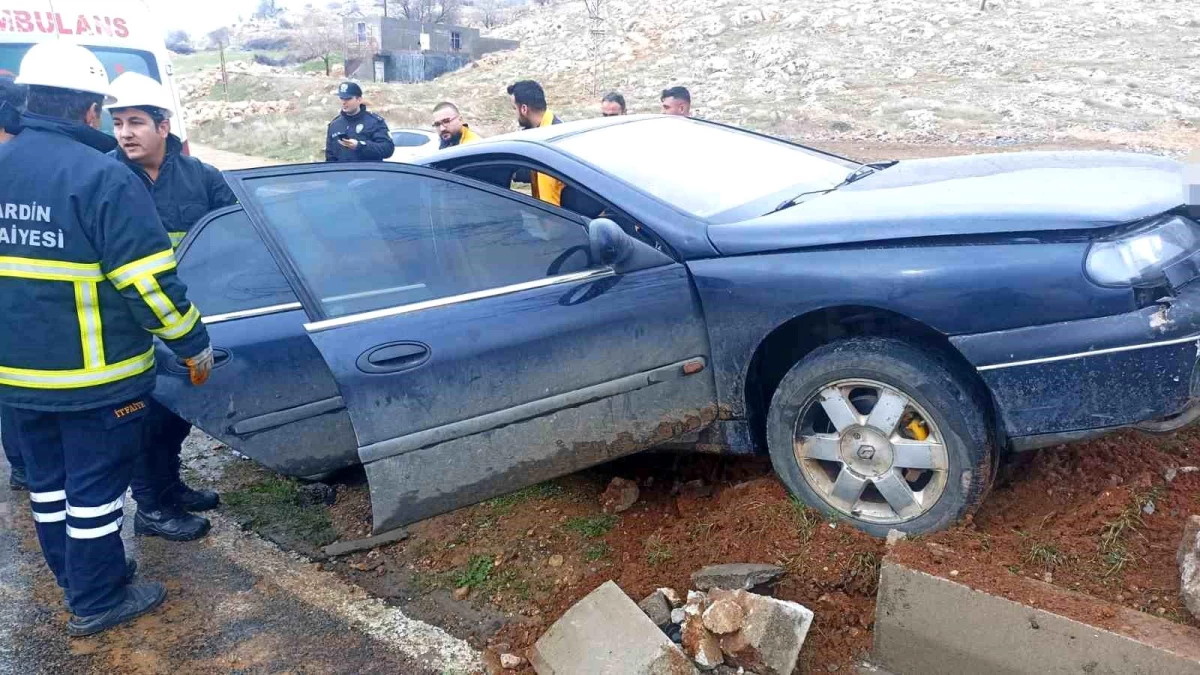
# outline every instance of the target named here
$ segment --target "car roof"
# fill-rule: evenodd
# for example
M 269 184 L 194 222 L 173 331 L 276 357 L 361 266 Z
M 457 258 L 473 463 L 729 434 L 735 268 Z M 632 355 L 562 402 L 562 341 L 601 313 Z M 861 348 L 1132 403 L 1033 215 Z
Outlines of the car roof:
M 566 121 L 560 124 L 525 130 L 519 130 L 483 138 L 480 143 L 516 140 L 549 144 L 560 139 L 596 129 L 657 119 L 676 119 L 681 123 L 694 123 L 689 119 L 658 114 L 642 114 L 608 117 L 598 117 L 575 121 Z

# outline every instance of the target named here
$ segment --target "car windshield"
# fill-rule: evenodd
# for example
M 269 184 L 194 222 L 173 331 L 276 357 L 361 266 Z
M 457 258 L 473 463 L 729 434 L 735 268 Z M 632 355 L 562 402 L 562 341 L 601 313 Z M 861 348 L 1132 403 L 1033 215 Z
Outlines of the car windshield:
M 707 218 L 764 198 L 832 188 L 843 181 L 856 164 L 780 141 L 727 127 L 668 117 L 660 117 L 604 127 L 565 137 L 554 142 L 558 147 L 648 193 L 698 217 Z
M 160 81 L 158 65 L 154 55 L 145 51 L 138 50 L 87 46 L 98 57 L 106 69 L 110 80 L 126 72 L 136 72 Z M 32 44 L 24 43 L 0 44 L 0 77 L 15 77 L 19 70 L 21 60 Z M 112 121 L 109 113 L 104 111 L 101 122 L 101 130 L 112 135 Z

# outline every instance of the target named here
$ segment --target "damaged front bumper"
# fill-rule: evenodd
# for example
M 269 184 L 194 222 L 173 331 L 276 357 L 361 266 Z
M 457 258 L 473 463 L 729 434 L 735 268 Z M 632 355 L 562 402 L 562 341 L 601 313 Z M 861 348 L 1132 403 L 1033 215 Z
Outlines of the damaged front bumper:
M 1193 283 L 1179 290 L 1176 295 L 1150 307 L 1125 314 L 951 338 L 952 342 L 975 367 L 991 392 L 1002 425 L 1014 449 L 1030 449 L 1088 437 L 1122 427 L 1135 426 L 1162 433 L 1185 426 L 1200 415 L 1200 371 L 1196 368 L 1200 350 L 1200 283 Z

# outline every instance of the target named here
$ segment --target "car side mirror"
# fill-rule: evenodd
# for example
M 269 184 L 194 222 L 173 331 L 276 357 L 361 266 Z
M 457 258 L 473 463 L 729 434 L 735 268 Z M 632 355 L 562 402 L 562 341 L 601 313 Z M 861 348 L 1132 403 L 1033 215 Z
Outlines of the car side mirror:
M 613 221 L 606 218 L 598 218 L 591 221 L 588 227 L 589 241 L 593 260 L 599 264 L 616 268 L 632 255 L 634 241 Z
M 657 267 L 672 263 L 672 258 L 628 234 L 613 221 L 607 218 L 598 218 L 590 221 L 588 228 L 589 241 L 593 264 L 610 266 L 619 274 Z

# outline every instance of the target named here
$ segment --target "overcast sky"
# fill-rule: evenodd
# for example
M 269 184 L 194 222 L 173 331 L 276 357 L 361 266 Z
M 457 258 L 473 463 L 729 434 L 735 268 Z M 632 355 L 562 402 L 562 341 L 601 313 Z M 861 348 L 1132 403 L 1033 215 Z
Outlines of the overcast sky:
M 239 16 L 247 17 L 255 11 L 259 4 L 258 0 L 149 0 L 150 7 L 159 13 L 165 28 L 169 30 L 176 29 L 185 30 L 194 35 L 203 35 L 212 30 L 235 22 Z M 277 6 L 292 8 L 301 8 L 311 0 L 277 0 Z M 325 2 L 317 2 L 319 6 Z

